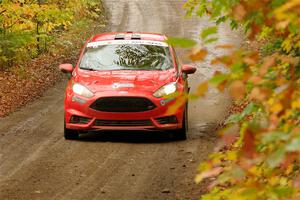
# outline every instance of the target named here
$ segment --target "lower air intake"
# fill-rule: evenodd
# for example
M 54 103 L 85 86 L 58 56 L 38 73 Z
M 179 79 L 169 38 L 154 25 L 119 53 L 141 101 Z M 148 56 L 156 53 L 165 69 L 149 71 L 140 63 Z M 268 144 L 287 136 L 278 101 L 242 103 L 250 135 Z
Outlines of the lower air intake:
M 96 120 L 95 122 L 95 126 L 151 126 L 153 125 L 151 121 L 149 120 Z

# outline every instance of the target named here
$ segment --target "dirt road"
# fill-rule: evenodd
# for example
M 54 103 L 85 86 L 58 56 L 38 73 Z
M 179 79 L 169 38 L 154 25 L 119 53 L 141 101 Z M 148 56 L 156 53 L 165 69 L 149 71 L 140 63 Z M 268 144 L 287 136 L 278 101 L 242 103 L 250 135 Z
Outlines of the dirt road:
M 63 136 L 63 103 L 65 82 L 61 82 L 46 92 L 43 97 L 7 117 L 0 120 L 0 199 L 23 199 L 27 200 L 38 199 L 79 199 L 124 200 L 159 199 L 197 199 L 203 190 L 201 186 L 197 186 L 192 182 L 196 172 L 197 164 L 211 152 L 215 144 L 214 128 L 217 123 L 224 118 L 229 101 L 226 95 L 222 95 L 211 89 L 206 98 L 190 103 L 190 129 L 188 141 L 174 141 L 167 135 L 163 133 L 117 132 L 85 136 L 81 141 L 64 141 Z M 197 38 L 201 29 L 209 25 L 208 19 L 183 19 L 184 12 L 181 8 L 182 4 L 179 0 L 105 0 L 105 6 L 109 15 L 110 27 L 111 31 L 121 31 L 125 30 L 159 32 L 174 36 Z M 221 53 L 209 49 L 212 53 L 207 62 L 198 64 L 198 73 L 191 77 L 190 83 L 193 90 L 202 81 L 208 78 L 215 71 L 208 64 L 210 59 L 214 56 Z M 226 25 L 219 32 L 222 43 L 230 42 L 239 43 L 239 37 L 237 33 L 231 33 Z

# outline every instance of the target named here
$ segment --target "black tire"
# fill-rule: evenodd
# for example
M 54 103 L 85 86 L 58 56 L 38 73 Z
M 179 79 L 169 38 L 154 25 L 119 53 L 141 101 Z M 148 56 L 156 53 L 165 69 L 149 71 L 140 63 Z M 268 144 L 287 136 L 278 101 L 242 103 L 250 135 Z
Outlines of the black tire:
M 79 132 L 77 130 L 67 129 L 65 123 L 64 124 L 64 138 L 67 140 L 75 140 L 79 139 Z
M 188 125 L 188 112 L 187 105 L 184 112 L 183 121 L 183 125 L 181 129 L 175 130 L 175 139 L 180 140 L 185 140 L 187 139 Z

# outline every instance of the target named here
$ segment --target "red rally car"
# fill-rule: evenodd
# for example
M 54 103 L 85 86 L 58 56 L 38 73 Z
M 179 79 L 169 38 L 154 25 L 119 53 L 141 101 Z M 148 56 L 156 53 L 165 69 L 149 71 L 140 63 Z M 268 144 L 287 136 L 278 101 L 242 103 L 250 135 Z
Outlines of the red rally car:
M 158 34 L 124 32 L 126 33 L 106 33 L 97 35 L 89 39 L 86 43 L 83 49 L 78 62 L 75 68 L 70 64 L 61 64 L 59 67 L 62 72 L 72 74 L 66 89 L 64 135 L 65 139 L 75 139 L 79 138 L 79 133 L 83 131 L 118 130 L 172 130 L 176 137 L 180 139 L 185 139 L 187 130 L 187 103 L 171 114 L 167 112 L 169 107 L 175 103 L 178 96 L 188 93 L 187 75 L 195 72 L 196 68 L 191 65 L 182 65 L 179 63 L 173 47 L 166 43 L 166 36 Z

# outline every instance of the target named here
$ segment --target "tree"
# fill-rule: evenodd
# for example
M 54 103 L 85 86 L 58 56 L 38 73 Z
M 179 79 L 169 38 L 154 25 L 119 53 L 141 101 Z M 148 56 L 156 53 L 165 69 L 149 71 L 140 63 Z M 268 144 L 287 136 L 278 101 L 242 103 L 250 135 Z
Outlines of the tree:
M 71 1 L 65 0 L 13 0 L 3 0 L 0 4 L 0 69 L 11 67 L 15 63 L 23 62 L 31 58 L 35 57 L 44 52 L 47 51 L 47 43 L 57 36 L 57 34 L 67 29 L 71 26 L 73 22 L 84 17 L 91 18 L 99 17 L 97 13 L 100 11 L 100 2 L 95 0 L 75 0 Z
M 229 68 L 229 73 L 217 72 L 208 82 L 217 87 L 222 92 L 226 87 L 237 105 L 247 102 L 243 110 L 230 116 L 225 123 L 225 128 L 220 133 L 224 142 L 224 148 L 210 156 L 209 160 L 201 164 L 195 181 L 200 182 L 206 178 L 216 177 L 209 186 L 210 192 L 201 198 L 205 200 L 210 199 L 218 200 L 233 199 L 285 199 L 299 196 L 300 176 L 299 172 L 300 150 L 300 67 L 299 57 L 300 39 L 300 0 L 188 0 L 185 5 L 188 15 L 195 13 L 199 16 L 209 15 L 211 20 L 215 22 L 216 26 L 208 28 L 202 32 L 201 36 L 204 44 L 211 43 L 216 40 L 213 36 L 217 31 L 217 27 L 220 23 L 229 22 L 232 28 L 243 27 L 248 38 L 252 41 L 259 41 L 262 47 L 259 51 L 245 48 L 237 49 L 230 54 L 219 57 L 212 61 L 212 65 L 221 64 Z M 204 60 L 207 53 L 205 47 L 194 52 L 191 56 L 191 60 Z M 216 48 L 232 48 L 231 44 L 216 45 Z M 232 127 L 237 125 L 240 127 L 238 135 L 233 131 Z

